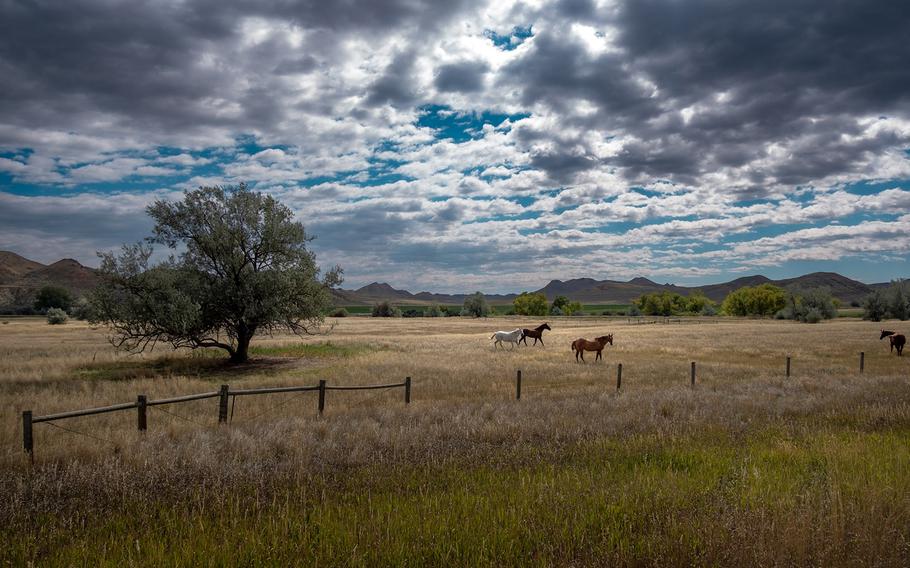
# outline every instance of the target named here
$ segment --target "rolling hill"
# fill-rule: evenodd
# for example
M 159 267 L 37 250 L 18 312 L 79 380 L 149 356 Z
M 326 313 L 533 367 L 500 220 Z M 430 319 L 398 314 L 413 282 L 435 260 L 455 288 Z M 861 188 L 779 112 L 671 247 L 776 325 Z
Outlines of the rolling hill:
M 643 294 L 666 291 L 687 295 L 698 289 L 713 300 L 720 301 L 732 291 L 742 287 L 769 283 L 793 290 L 826 287 L 845 304 L 861 300 L 874 289 L 887 287 L 888 283 L 866 284 L 832 272 L 817 272 L 793 278 L 773 280 L 761 275 L 746 276 L 727 282 L 696 287 L 680 286 L 668 283 L 660 284 L 644 277 L 637 277 L 627 281 L 581 278 L 566 280 L 553 280 L 534 292 L 543 293 L 550 301 L 561 295 L 586 304 L 629 304 Z M 35 292 L 43 286 L 52 285 L 67 288 L 75 296 L 84 295 L 97 285 L 99 278 L 96 271 L 72 259 L 63 259 L 49 265 L 44 265 L 8 251 L 0 251 L 0 309 L 29 305 Z M 393 287 L 387 283 L 374 282 L 354 290 L 338 289 L 332 291 L 336 305 L 372 305 L 384 300 L 400 305 L 462 304 L 468 294 L 442 294 L 425 291 L 414 293 Z M 493 304 L 510 304 L 518 294 L 487 294 L 486 299 Z

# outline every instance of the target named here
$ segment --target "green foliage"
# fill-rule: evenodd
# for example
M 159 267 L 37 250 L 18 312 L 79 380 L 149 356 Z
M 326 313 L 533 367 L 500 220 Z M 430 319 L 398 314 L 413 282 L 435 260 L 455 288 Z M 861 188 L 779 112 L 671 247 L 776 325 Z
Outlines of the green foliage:
M 490 313 L 490 307 L 482 293 L 478 291 L 466 298 L 461 311 L 461 315 L 476 317 L 487 317 Z
M 889 291 L 889 313 L 891 317 L 903 321 L 907 320 L 910 316 L 910 294 L 907 289 L 908 283 L 902 279 L 892 281 Z
M 52 307 L 47 310 L 46 315 L 47 319 L 47 323 L 53 325 L 64 324 L 68 321 L 68 317 L 67 312 L 60 308 Z
M 772 316 L 787 306 L 787 294 L 785 290 L 771 284 L 762 284 L 754 287 L 743 287 L 728 294 L 721 306 L 722 311 L 728 315 L 743 316 Z
M 552 308 L 556 308 L 563 312 L 564 312 L 566 307 L 571 303 L 568 298 L 560 295 L 556 297 L 552 303 Z
M 347 317 L 349 314 L 348 310 L 343 307 L 337 307 L 331 311 L 329 315 L 332 317 Z
M 549 312 L 549 306 L 545 295 L 541 293 L 536 293 L 522 292 L 519 296 L 515 298 L 513 302 L 514 310 L 517 315 L 540 316 L 546 316 Z
M 867 296 L 863 303 L 863 318 L 876 322 L 880 321 L 886 317 L 888 313 L 888 306 L 884 291 L 879 290 L 875 290 Z
M 78 320 L 91 320 L 91 304 L 87 298 L 81 295 L 73 304 L 68 313 L 74 318 Z
M 341 282 L 341 270 L 337 266 L 320 278 L 314 255 L 305 247 L 309 239 L 301 223 L 294 221 L 291 210 L 270 196 L 253 192 L 243 184 L 236 187 L 207 187 L 185 192 L 183 200 L 173 202 L 158 200 L 146 210 L 156 224 L 147 244 L 124 245 L 121 254 L 100 253 L 102 282 L 91 298 L 91 321 L 112 326 L 114 345 L 138 352 L 158 342 L 190 348 L 216 347 L 227 351 L 234 362 L 246 362 L 254 334 L 282 329 L 297 334 L 311 334 L 318 329 L 332 300 L 328 290 Z M 180 254 L 151 267 L 152 244 L 160 244 Z
M 445 313 L 438 304 L 433 304 L 426 309 L 423 314 L 426 317 L 444 317 Z
M 70 293 L 67 289 L 56 286 L 44 286 L 37 292 L 33 306 L 36 311 L 40 313 L 44 313 L 53 307 L 64 311 L 68 311 L 72 305 L 73 299 Z
M 630 315 L 650 315 L 667 316 L 689 314 L 703 314 L 707 307 L 709 312 L 713 309 L 714 303 L 699 291 L 694 291 L 689 297 L 667 291 L 662 291 L 643 295 L 633 303 L 633 309 L 638 311 L 638 314 L 630 311 Z
M 401 309 L 394 306 L 387 301 L 383 301 L 374 305 L 371 313 L 372 317 L 402 317 L 402 313 Z

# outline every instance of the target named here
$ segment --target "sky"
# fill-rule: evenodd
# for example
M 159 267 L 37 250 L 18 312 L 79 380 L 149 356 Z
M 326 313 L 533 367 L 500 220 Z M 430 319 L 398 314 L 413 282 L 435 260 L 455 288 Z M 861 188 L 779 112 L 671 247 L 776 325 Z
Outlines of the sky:
M 552 279 L 587 278 L 626 280 L 638 276 L 685 285 L 709 284 L 755 273 L 777 278 L 830 270 L 869 283 L 910 275 L 910 4 L 861 0 L 710 0 L 546 1 L 290 0 L 32 1 L 0 0 L 0 247 L 45 263 L 68 257 L 96 267 L 97 252 L 140 240 L 152 231 L 145 206 L 201 186 L 247 183 L 289 205 L 311 235 L 319 264 L 344 268 L 346 289 L 380 280 L 408 290 L 511 292 L 538 289 Z

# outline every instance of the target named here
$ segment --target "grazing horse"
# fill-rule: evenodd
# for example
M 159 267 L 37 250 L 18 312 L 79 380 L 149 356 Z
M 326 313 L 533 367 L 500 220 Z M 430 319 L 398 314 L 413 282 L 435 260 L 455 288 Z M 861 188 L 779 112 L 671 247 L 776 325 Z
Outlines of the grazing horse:
M 534 345 L 537 345 L 538 339 L 543 347 L 544 343 L 542 337 L 544 330 L 551 330 L 550 326 L 546 323 L 544 323 L 539 326 L 533 329 L 522 329 L 523 335 L 520 341 L 527 345 L 526 339 L 530 337 L 534 339 Z
M 881 333 L 880 340 L 886 337 L 890 338 L 889 339 L 892 353 L 896 347 L 899 356 L 902 356 L 902 351 L 906 342 L 906 337 L 893 331 L 887 331 L 882 328 Z
M 523 332 L 521 328 L 510 331 L 498 331 L 493 334 L 490 339 L 495 339 L 493 344 L 494 350 L 497 345 L 501 347 L 503 342 L 509 342 L 513 344 L 512 349 L 516 346 L 523 336 Z
M 573 351 L 575 352 L 576 361 L 577 363 L 580 356 L 582 362 L 585 362 L 583 354 L 584 351 L 596 351 L 595 363 L 598 359 L 602 359 L 602 351 L 608 342 L 611 345 L 613 345 L 613 334 L 608 334 L 608 335 L 595 338 L 594 342 L 581 338 L 580 338 L 572 342 L 571 346 Z

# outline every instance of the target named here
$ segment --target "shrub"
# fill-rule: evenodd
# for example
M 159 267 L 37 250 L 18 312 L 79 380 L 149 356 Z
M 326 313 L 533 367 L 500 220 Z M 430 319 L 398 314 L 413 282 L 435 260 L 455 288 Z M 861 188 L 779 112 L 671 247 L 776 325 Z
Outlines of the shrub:
M 564 315 L 562 309 L 555 305 L 550 309 L 550 315 L 553 316 L 560 316 Z
M 863 318 L 876 322 L 881 321 L 887 314 L 887 303 L 884 293 L 880 290 L 875 290 L 864 299 L 863 306 L 864 311 Z
M 47 310 L 47 323 L 53 325 L 61 324 L 65 324 L 68 320 L 68 316 L 66 312 L 62 309 L 58 308 L 51 308 Z
M 807 323 L 817 323 L 823 319 L 824 317 L 822 313 L 818 308 L 814 307 L 809 307 L 801 316 L 800 321 Z
M 445 315 L 445 313 L 442 308 L 435 303 L 424 310 L 423 315 L 425 317 L 441 317 Z
M 762 284 L 754 287 L 743 287 L 736 290 L 727 295 L 722 304 L 722 311 L 728 315 L 743 316 L 771 316 L 786 307 L 787 301 L 786 290 L 770 284 Z
M 635 304 L 633 304 L 630 308 L 628 313 L 630 316 L 637 317 L 642 315 L 641 309 Z
M 34 308 L 38 312 L 43 313 L 52 308 L 57 308 L 64 311 L 69 310 L 73 302 L 71 294 L 65 288 L 54 286 L 45 286 L 40 289 L 35 297 Z
M 477 317 L 487 317 L 490 313 L 490 307 L 482 293 L 478 291 L 466 298 L 461 311 L 461 315 Z
M 91 304 L 86 297 L 84 296 L 77 299 L 73 304 L 68 313 L 74 318 L 78 320 L 90 320 L 92 317 L 92 308 Z
M 371 313 L 372 317 L 400 317 L 401 312 L 387 301 L 383 301 L 373 306 Z M 396 316 L 396 311 L 398 312 L 398 316 Z
M 348 317 L 349 314 L 347 310 L 343 307 L 338 307 L 333 310 L 330 314 L 331 317 Z
M 519 315 L 541 316 L 545 316 L 549 310 L 548 303 L 544 294 L 540 293 L 536 293 L 522 292 L 519 296 L 514 299 L 513 304 L 515 313 Z
M 423 312 L 417 309 L 410 308 L 400 312 L 400 317 L 408 318 L 423 317 Z

